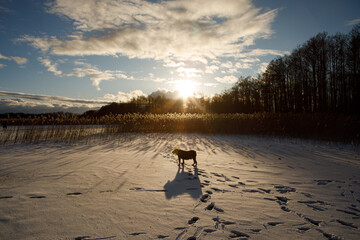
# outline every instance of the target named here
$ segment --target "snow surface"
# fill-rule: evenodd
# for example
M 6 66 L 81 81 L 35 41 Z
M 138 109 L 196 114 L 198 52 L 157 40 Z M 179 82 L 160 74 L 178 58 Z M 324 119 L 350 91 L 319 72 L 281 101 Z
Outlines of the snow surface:
M 0 147 L 0 239 L 192 239 L 248 239 L 360 239 L 360 158 L 359 149 L 348 145 L 292 139 L 270 138 L 230 135 L 172 134 L 122 134 L 110 139 L 101 139 L 75 144 L 48 143 L 4 145 Z M 177 167 L 177 158 L 170 152 L 175 148 L 197 150 L 198 168 L 191 166 L 193 160 L 187 160 L 184 167 Z

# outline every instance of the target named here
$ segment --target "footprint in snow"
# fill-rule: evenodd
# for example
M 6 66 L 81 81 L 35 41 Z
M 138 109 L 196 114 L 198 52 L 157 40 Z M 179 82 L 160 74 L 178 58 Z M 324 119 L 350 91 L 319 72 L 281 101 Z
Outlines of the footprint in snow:
M 209 233 L 211 233 L 216 231 L 218 230 L 212 229 L 204 229 L 204 232 Z
M 260 191 L 259 190 L 251 189 L 245 189 L 241 191 L 244 191 L 242 192 L 253 193 L 264 193 Z
M 43 195 L 33 194 L 28 194 L 27 196 L 30 198 L 35 198 L 40 199 L 45 198 L 47 197 Z
M 73 195 L 80 195 L 83 193 L 79 192 L 71 192 L 73 193 L 69 193 L 65 194 L 70 196 Z
M 327 185 L 329 183 L 333 182 L 333 180 L 315 180 L 316 183 L 317 181 L 317 185 Z
M 275 196 L 278 200 L 284 203 L 287 203 L 288 200 L 291 200 L 285 197 L 279 196 Z
M 210 195 L 209 194 L 205 194 L 201 196 L 200 201 L 202 202 L 206 202 L 210 199 Z
M 246 180 L 246 182 L 258 183 L 258 181 L 252 180 Z
M 174 228 L 174 230 L 184 230 L 188 228 L 186 227 L 176 227 L 178 228 Z
M 209 190 L 207 190 L 206 193 L 211 194 L 213 194 L 213 192 Z
M 292 192 L 296 192 L 296 188 L 291 187 L 287 186 L 279 185 L 275 185 L 277 186 L 274 186 L 278 192 L 283 194 L 286 193 Z
M 310 230 L 310 228 L 308 227 L 301 227 L 297 229 L 301 231 L 304 232 Z
M 276 226 L 282 224 L 284 224 L 284 222 L 268 222 L 268 225 L 272 226 Z
M 336 221 L 341 224 L 352 228 L 358 229 L 359 228 L 352 223 L 340 220 L 341 219 L 337 219 Z
M 0 199 L 8 199 L 13 198 L 13 196 L 0 196 Z
M 352 204 L 352 205 L 348 207 L 350 209 L 359 213 L 360 213 L 360 210 L 356 208 L 356 205 Z
M 232 235 L 231 233 L 230 238 L 234 238 L 243 237 L 249 238 L 250 236 L 247 234 L 239 231 L 233 230 L 231 231 Z
M 308 207 L 313 209 L 315 211 L 323 211 L 327 210 L 327 208 L 313 205 L 307 204 Z
M 271 193 L 271 190 L 269 189 L 257 188 L 260 190 L 266 193 Z
M 100 191 L 100 193 L 105 193 L 114 192 L 111 190 L 104 190 Z
M 350 211 L 346 210 L 338 209 L 335 210 L 341 212 L 348 214 L 358 216 L 360 216 L 360 214 Z
M 305 217 L 305 221 L 306 220 L 313 224 L 317 226 L 319 226 L 322 221 L 319 221 L 311 219 L 312 218 Z
M 133 233 L 130 234 L 128 235 L 135 236 L 146 234 L 146 232 L 137 232 Z
M 218 223 L 220 223 L 224 225 L 231 225 L 236 223 L 232 221 L 222 220 L 218 217 L 216 217 L 212 219 L 214 221 Z
M 216 206 L 214 206 L 214 209 L 218 212 L 219 212 L 223 213 L 224 211 L 224 210 Z
M 215 204 L 216 203 L 212 202 L 204 209 L 207 210 L 212 210 L 214 208 Z
M 300 193 L 302 194 L 306 197 L 309 198 L 313 198 L 313 196 L 311 194 L 302 192 Z
M 158 235 L 157 238 L 159 239 L 163 239 L 169 237 L 168 235 Z
M 267 200 L 272 201 L 276 201 L 276 199 L 272 198 L 265 197 L 264 199 Z
M 282 206 L 281 209 L 286 212 L 290 212 L 291 210 L 288 208 L 284 206 Z
M 188 224 L 192 224 L 199 220 L 199 217 L 195 217 L 191 218 L 188 222 Z
M 317 231 L 323 234 L 323 236 L 329 239 L 334 240 L 341 240 L 341 238 L 332 234 L 325 232 L 324 231 L 320 229 L 316 229 Z

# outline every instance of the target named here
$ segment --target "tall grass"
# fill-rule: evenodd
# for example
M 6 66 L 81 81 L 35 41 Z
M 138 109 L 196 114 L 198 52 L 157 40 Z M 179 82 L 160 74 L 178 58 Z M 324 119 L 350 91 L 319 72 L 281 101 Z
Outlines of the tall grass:
M 129 114 L 109 115 L 98 118 L 87 118 L 75 116 L 64 116 L 56 118 L 48 117 L 5 119 L 1 119 L 2 122 L 6 121 L 9 127 L 0 131 L 0 143 L 17 142 L 37 142 L 50 140 L 71 142 L 76 140 L 93 138 L 97 136 L 109 136 L 117 133 L 132 132 L 141 132 L 148 133 L 152 132 L 169 133 L 190 133 L 233 134 L 261 135 L 282 136 L 319 139 L 350 142 L 357 145 L 359 142 L 360 128 L 360 116 L 329 115 L 319 114 L 271 114 L 267 113 L 247 114 L 211 114 L 169 113 L 167 114 Z

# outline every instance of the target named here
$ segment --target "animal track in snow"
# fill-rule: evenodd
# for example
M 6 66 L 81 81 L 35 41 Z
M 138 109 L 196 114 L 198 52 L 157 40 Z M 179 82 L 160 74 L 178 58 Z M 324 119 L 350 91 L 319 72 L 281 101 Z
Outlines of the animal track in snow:
M 79 192 L 74 192 L 70 193 L 65 194 L 71 196 L 76 195 L 80 195 L 83 193 Z
M 27 196 L 30 198 L 35 198 L 40 199 L 45 198 L 47 197 L 43 195 L 33 194 L 28 194 Z
M 13 198 L 13 196 L 0 196 L 0 199 L 8 199 Z
M 199 217 L 195 217 L 191 218 L 188 222 L 188 224 L 192 224 L 199 220 Z
M 268 222 L 268 225 L 272 226 L 276 226 L 282 224 L 284 224 L 284 222 Z
M 341 224 L 349 227 L 357 229 L 359 227 L 356 226 L 352 223 L 348 222 L 338 219 L 336 221 Z

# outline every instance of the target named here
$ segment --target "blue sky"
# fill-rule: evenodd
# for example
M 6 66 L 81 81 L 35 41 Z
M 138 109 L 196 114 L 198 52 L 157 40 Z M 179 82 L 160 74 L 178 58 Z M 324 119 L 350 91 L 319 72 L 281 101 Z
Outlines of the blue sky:
M 111 101 L 126 101 L 134 97 L 161 94 L 170 96 L 196 94 L 211 96 L 231 87 L 240 76 L 255 76 L 263 71 L 269 61 L 278 56 L 289 53 L 300 44 L 304 43 L 310 38 L 320 32 L 327 31 L 330 35 L 338 32 L 348 33 L 355 24 L 360 22 L 360 0 L 277 0 L 273 1 L 255 0 L 204 0 L 152 1 L 130 0 L 126 1 L 108 0 L 48 0 L 42 1 L 0 0 L 0 113 L 11 112 L 39 113 L 60 111 L 81 113 L 87 110 L 97 108 Z

